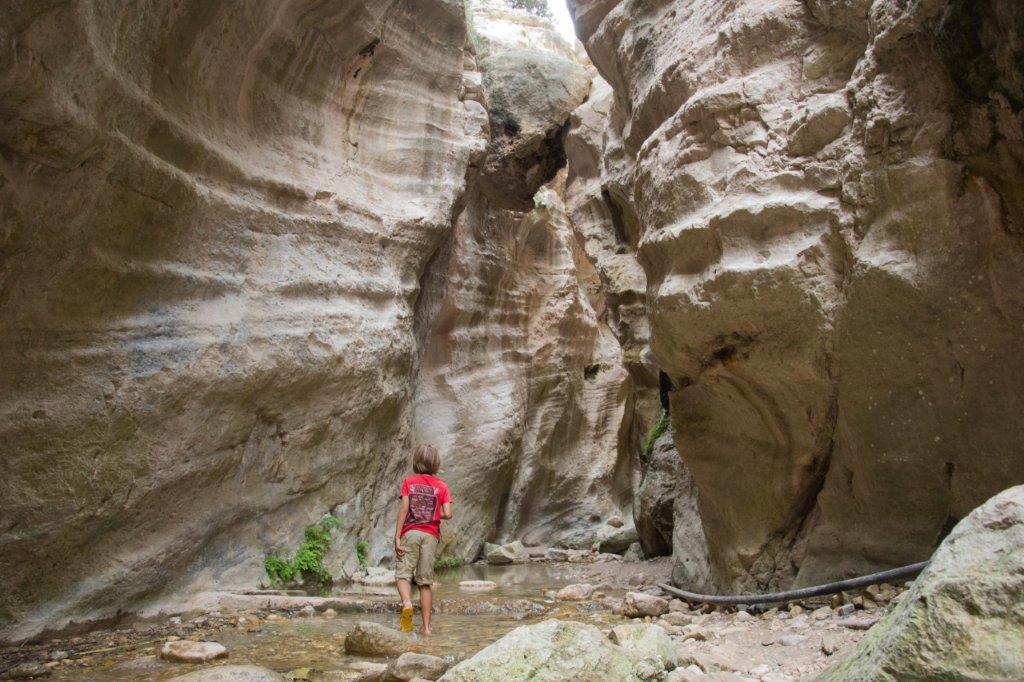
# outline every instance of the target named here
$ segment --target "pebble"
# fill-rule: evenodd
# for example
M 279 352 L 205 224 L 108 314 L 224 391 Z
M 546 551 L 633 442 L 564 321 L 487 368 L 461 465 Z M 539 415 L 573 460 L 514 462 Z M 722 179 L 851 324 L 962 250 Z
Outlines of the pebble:
M 734 615 L 734 620 L 738 622 L 752 621 L 756 618 L 746 611 L 739 611 Z
M 311 605 L 306 605 L 298 612 L 305 617 L 313 617 L 316 613 L 315 608 Z
M 590 597 L 596 588 L 593 585 L 586 583 L 566 585 L 555 594 L 555 598 L 561 601 L 582 601 Z
M 748 670 L 748 674 L 753 677 L 759 678 L 772 672 L 772 666 L 765 664 L 761 664 Z
M 802 607 L 796 604 L 794 604 L 789 607 L 789 614 L 792 616 L 796 616 L 801 614 L 805 611 Z
M 792 634 L 778 636 L 775 641 L 780 645 L 788 647 L 798 645 L 808 640 L 808 637 L 804 635 Z
M 322 613 L 322 617 L 326 619 L 333 619 L 337 616 L 337 612 L 332 608 L 328 608 Z
M 827 656 L 833 655 L 839 649 L 839 640 L 834 637 L 823 637 L 820 646 L 822 652 Z
M 837 614 L 841 617 L 846 617 L 852 615 L 856 610 L 854 604 L 844 604 L 839 606 L 837 610 Z
M 832 609 L 828 606 L 823 606 L 811 612 L 811 618 L 815 620 L 823 620 L 829 618 L 832 614 Z
M 859 619 L 848 619 L 841 621 L 841 625 L 847 628 L 855 630 L 866 630 L 870 628 L 878 622 L 878 618 L 863 618 Z
M 50 661 L 60 661 L 68 658 L 70 654 L 66 651 L 60 650 L 56 650 L 49 653 L 48 657 Z
M 222 645 L 214 642 L 183 640 L 165 642 L 160 651 L 160 657 L 166 660 L 185 663 L 203 663 L 227 656 L 227 649 Z

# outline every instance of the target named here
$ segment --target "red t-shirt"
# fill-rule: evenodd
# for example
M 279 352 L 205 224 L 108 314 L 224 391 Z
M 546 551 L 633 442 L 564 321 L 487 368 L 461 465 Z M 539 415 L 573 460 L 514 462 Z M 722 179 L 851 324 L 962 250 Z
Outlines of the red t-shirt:
M 452 502 L 450 493 L 446 485 L 441 479 L 431 475 L 421 474 L 415 474 L 405 478 L 402 484 L 400 496 L 409 496 L 409 509 L 401 530 L 401 536 L 411 530 L 417 530 L 428 533 L 436 537 L 440 538 L 441 505 Z

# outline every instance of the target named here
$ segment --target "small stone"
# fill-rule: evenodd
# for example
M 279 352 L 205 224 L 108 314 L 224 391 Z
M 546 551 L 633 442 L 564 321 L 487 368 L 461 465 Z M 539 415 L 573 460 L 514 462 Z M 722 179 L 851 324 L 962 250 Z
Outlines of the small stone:
M 662 598 L 638 592 L 628 592 L 625 597 L 622 606 L 622 612 L 624 616 L 635 618 L 647 616 L 660 616 L 668 613 L 668 601 Z
M 669 608 L 670 612 L 680 612 L 685 613 L 690 611 L 689 605 L 685 602 L 679 599 L 672 599 L 669 603 Z
M 862 596 L 858 596 L 851 599 L 851 604 L 858 608 L 864 608 L 864 600 Z
M 623 519 L 619 516 L 611 516 L 607 521 L 607 525 L 611 526 L 615 528 L 621 528 L 624 524 Z
M 805 611 L 799 604 L 794 604 L 789 607 L 789 614 L 792 616 L 796 616 L 801 614 Z
M 187 663 L 203 663 L 225 657 L 229 654 L 224 646 L 215 642 L 183 640 L 176 641 L 166 641 L 160 651 L 160 657 L 169 661 Z
M 328 608 L 322 613 L 322 617 L 326 619 L 333 619 L 337 617 L 337 612 L 332 608 Z
M 62 650 L 53 650 L 48 655 L 48 659 L 51 661 L 61 661 L 69 657 L 69 652 Z
M 180 637 L 175 635 L 171 635 L 166 637 L 166 641 L 171 642 L 178 641 L 182 638 Z
M 837 610 L 837 615 L 841 617 L 847 617 L 853 614 L 856 610 L 854 604 L 844 604 L 839 606 Z
M 670 611 L 662 616 L 664 620 L 674 626 L 681 626 L 688 625 L 694 622 L 694 616 L 678 611 L 672 611 L 670 603 Z
M 821 650 L 827 657 L 832 655 L 839 649 L 839 640 L 834 637 L 827 636 L 822 638 L 821 645 Z
M 756 620 L 756 618 L 746 611 L 741 610 L 736 613 L 734 617 L 734 621 L 739 622 L 744 622 Z
M 413 641 L 405 635 L 401 633 L 374 622 L 360 621 L 355 626 L 347 635 L 345 641 L 345 652 L 351 654 L 364 654 L 372 656 L 383 656 L 400 654 L 413 649 Z
M 778 608 L 772 608 L 762 613 L 761 618 L 766 620 L 776 618 L 780 615 Z
M 408 652 L 402 654 L 394 661 L 389 664 L 381 677 L 382 682 L 403 682 L 416 679 L 431 680 L 436 680 L 444 674 L 449 666 L 443 658 L 424 654 Z
M 628 584 L 632 586 L 638 586 L 644 584 L 648 581 L 646 574 L 642 573 L 639 573 L 629 577 Z
M 829 618 L 832 614 L 832 609 L 828 606 L 823 606 L 811 612 L 811 618 L 814 620 L 823 620 Z
M 175 616 L 168 619 L 168 624 L 173 625 L 171 626 L 176 626 L 181 625 L 182 621 L 181 617 L 177 616 Z
M 580 584 L 572 584 L 563 588 L 556 593 L 555 598 L 561 601 L 582 601 L 588 599 L 594 591 L 594 586 L 586 583 Z
M 549 548 L 544 555 L 545 559 L 552 561 L 564 562 L 569 560 L 569 554 L 568 550 L 557 548 Z
M 299 612 L 302 616 L 308 617 L 312 617 L 316 615 L 316 609 L 311 605 L 307 605 L 302 608 Z
M 776 642 L 782 646 L 788 647 L 798 645 L 808 640 L 808 637 L 804 635 L 792 634 L 785 634 L 776 638 Z
M 772 666 L 765 664 L 760 664 L 748 670 L 748 674 L 752 677 L 759 678 L 772 672 Z
M 630 545 L 622 556 L 622 561 L 629 562 L 637 562 L 642 561 L 644 557 L 641 546 L 639 542 L 635 542 Z
M 459 582 L 458 586 L 460 590 L 476 592 L 494 590 L 497 586 L 496 582 L 488 580 L 467 580 Z
M 844 603 L 844 598 L 841 592 L 833 595 L 830 599 L 830 606 L 833 608 L 837 608 Z
M 858 619 L 845 619 L 839 623 L 846 628 L 856 630 L 868 630 L 878 622 L 878 618 L 862 618 Z
M 697 641 L 709 641 L 712 637 L 710 631 L 700 625 L 693 624 L 683 627 L 683 636 L 684 640 L 689 639 L 693 639 Z

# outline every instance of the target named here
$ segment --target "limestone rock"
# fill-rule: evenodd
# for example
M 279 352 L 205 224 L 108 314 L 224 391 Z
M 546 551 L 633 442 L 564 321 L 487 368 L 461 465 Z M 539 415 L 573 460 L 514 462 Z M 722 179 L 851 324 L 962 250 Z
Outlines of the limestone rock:
M 402 654 L 388 665 L 381 678 L 382 682 L 405 682 L 418 678 L 429 680 L 436 680 L 442 676 L 449 666 L 443 658 L 419 653 L 408 652 Z
M 639 542 L 633 542 L 622 555 L 622 561 L 633 562 L 641 561 L 645 558 Z
M 548 620 L 537 624 L 517 628 L 473 656 L 450 669 L 441 679 L 445 682 L 503 682 L 522 679 L 553 680 L 578 680 L 582 682 L 602 682 L 609 680 L 635 681 L 641 679 L 634 672 L 634 661 L 626 652 L 613 644 L 594 626 L 570 621 Z
M 182 675 L 171 678 L 168 682 L 285 682 L 285 678 L 272 670 L 254 665 L 224 665 L 198 670 Z
M 365 621 L 359 621 L 347 634 L 345 640 L 345 652 L 351 654 L 363 654 L 373 656 L 387 656 L 399 654 L 412 650 L 414 646 L 413 641 L 403 633 L 373 622 Z
M 1024 17 L 1016 3 L 756 0 L 670 0 L 642 9 L 633 0 L 571 0 L 570 8 L 588 55 L 613 92 L 578 109 L 567 141 L 574 222 L 579 232 L 606 233 L 605 222 L 618 226 L 619 244 L 587 249 L 592 262 L 608 263 L 618 247 L 642 266 L 652 362 L 671 378 L 672 436 L 695 484 L 712 587 L 731 592 L 771 585 L 810 584 L 922 560 L 943 532 L 1024 470 L 1024 425 L 1018 417 L 1024 388 L 1024 282 L 1024 176 L 1018 164 L 1022 110 L 1020 38 Z
M 659 671 L 675 666 L 675 645 L 662 627 L 649 623 L 628 623 L 613 627 L 609 636 L 612 642 L 620 646 L 635 659 L 646 662 L 654 669 Z
M 561 588 L 554 597 L 560 601 L 582 601 L 590 598 L 595 590 L 595 586 L 590 584 L 572 584 Z
M 623 599 L 622 610 L 623 615 L 635 618 L 651 616 L 656 617 L 666 614 L 669 610 L 668 601 L 660 597 L 650 595 L 640 592 L 628 592 Z
M 224 646 L 214 642 L 185 640 L 165 641 L 160 650 L 160 657 L 169 661 L 185 663 L 202 663 L 228 656 L 228 651 Z
M 825 680 L 865 679 L 880 680 L 972 679 L 1013 680 L 1024 678 L 1024 615 L 1019 608 L 1024 598 L 1024 486 L 1016 486 L 998 494 L 967 516 L 944 540 L 926 568 L 894 610 L 873 627 L 849 656 L 821 677 Z
M 603 553 L 623 554 L 631 544 L 638 541 L 638 536 L 636 528 L 632 526 L 627 526 L 615 529 L 599 541 L 599 551 Z
M 468 580 L 464 581 L 460 581 L 458 586 L 460 590 L 471 591 L 489 591 L 494 589 L 498 586 L 496 582 L 488 580 Z
M 497 565 L 519 563 L 527 563 L 529 560 L 529 555 L 526 549 L 520 541 L 515 541 L 510 543 L 493 548 L 485 557 L 488 564 Z

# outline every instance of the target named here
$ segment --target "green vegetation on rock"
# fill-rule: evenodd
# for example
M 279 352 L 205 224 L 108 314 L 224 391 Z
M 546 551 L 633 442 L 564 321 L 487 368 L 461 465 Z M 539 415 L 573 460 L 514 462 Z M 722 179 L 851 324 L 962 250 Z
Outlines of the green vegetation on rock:
M 318 583 L 331 583 L 334 577 L 322 563 L 323 558 L 331 542 L 331 531 L 341 525 L 341 519 L 329 515 L 305 529 L 303 540 L 291 560 L 272 554 L 267 556 L 264 563 L 265 570 L 272 583 L 281 585 L 293 582 L 300 578 L 315 578 Z
M 666 432 L 669 426 L 669 412 L 663 411 L 659 420 L 652 425 L 645 438 L 644 443 L 644 453 L 648 456 L 652 453 L 654 445 L 658 438 Z
M 458 568 L 462 565 L 461 557 L 456 556 L 437 557 L 434 566 L 435 570 L 448 570 Z
M 552 13 L 548 4 L 548 0 L 506 0 L 506 2 L 511 8 L 522 10 L 533 16 L 545 18 L 550 20 L 553 18 Z
M 364 569 L 368 567 L 368 559 L 367 555 L 368 551 L 368 543 L 360 538 L 356 543 L 356 556 L 360 567 Z

